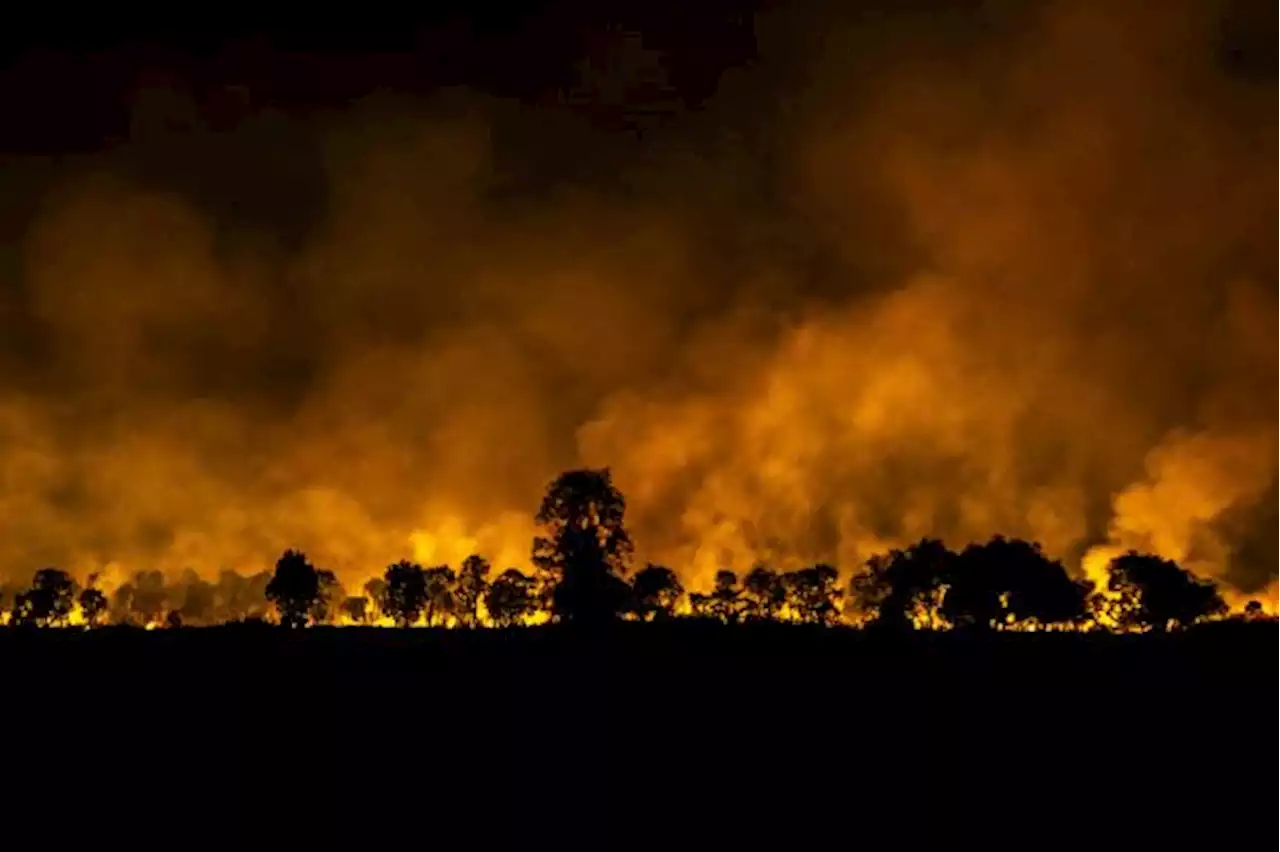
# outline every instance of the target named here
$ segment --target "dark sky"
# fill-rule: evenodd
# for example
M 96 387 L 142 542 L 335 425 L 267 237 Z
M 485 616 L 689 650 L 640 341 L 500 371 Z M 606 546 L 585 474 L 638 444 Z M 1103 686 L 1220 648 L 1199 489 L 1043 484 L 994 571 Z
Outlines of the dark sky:
M 425 95 L 442 86 L 469 86 L 497 96 L 543 104 L 579 81 L 581 61 L 604 51 L 625 33 L 642 34 L 647 47 L 662 52 L 669 84 L 684 107 L 697 107 L 714 94 L 723 71 L 759 58 L 754 22 L 758 13 L 835 19 L 895 37 L 904 29 L 947 31 L 953 41 L 971 37 L 972 21 L 992 9 L 1008 18 L 1027 14 L 1014 3 L 973 0 L 867 0 L 852 4 L 714 0 L 689 4 L 613 0 L 560 2 L 515 2 L 496 4 L 437 2 L 408 11 L 397 7 L 309 11 L 304 17 L 267 9 L 192 16 L 187 10 L 117 7 L 69 16 L 36 8 L 6 29 L 3 51 L 4 150 L 11 152 L 49 153 L 93 150 L 129 134 L 129 94 L 140 80 L 156 75 L 178 78 L 201 92 L 232 86 L 251 89 L 256 104 L 295 110 L 338 105 L 381 88 Z M 1276 8 L 1261 0 L 1205 2 L 1194 4 L 1211 11 L 1217 61 L 1228 74 L 1266 79 L 1275 77 Z
M 73 33 L 51 21 L 11 35 L 3 104 L 10 113 L 34 120 L 7 123 L 4 148 L 39 153 L 96 149 L 106 142 L 127 137 L 129 130 L 129 93 L 139 80 L 158 75 L 177 78 L 214 100 L 222 87 L 248 87 L 255 104 L 296 111 L 336 106 L 380 89 L 425 95 L 442 86 L 469 86 L 496 96 L 544 105 L 577 82 L 579 62 L 626 34 L 643 32 L 647 45 L 665 52 L 671 84 L 684 106 L 695 106 L 713 94 L 723 70 L 750 60 L 755 52 L 751 3 L 715 1 L 677 10 L 650 3 L 511 3 L 487 13 L 474 11 L 475 4 L 434 4 L 427 14 L 371 11 L 356 19 L 347 11 L 289 19 L 278 13 L 237 19 L 185 20 L 177 12 L 156 20 L 139 13 L 92 24 L 79 20 Z M 235 104 L 220 105 L 232 121 Z

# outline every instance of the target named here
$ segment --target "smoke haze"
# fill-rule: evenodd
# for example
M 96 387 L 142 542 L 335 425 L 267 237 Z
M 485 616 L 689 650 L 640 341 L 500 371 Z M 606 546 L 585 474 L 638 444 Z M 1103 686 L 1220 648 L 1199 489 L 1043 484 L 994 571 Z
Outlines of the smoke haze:
M 955 546 L 1001 534 L 1030 537 L 1083 571 L 1119 548 L 1150 549 L 1250 594 L 1275 583 L 1277 463 L 1276 128 L 1273 6 L 1263 17 L 1264 49 L 1240 35 L 1256 24 L 1238 3 L 955 4 L 945 16 L 839 11 L 843 3 L 764 11 L 742 25 L 755 47 L 714 72 L 705 99 L 687 79 L 688 47 L 664 31 L 591 31 L 570 79 L 525 98 L 479 84 L 422 94 L 365 91 L 349 105 L 288 111 L 257 92 L 250 72 L 275 54 L 249 44 L 196 82 L 157 60 L 127 80 L 128 130 L 101 150 L 52 156 L 13 152 L 0 163 L 0 579 L 25 579 L 42 564 L 123 580 L 138 570 L 257 573 L 295 546 L 354 586 L 400 557 L 456 564 L 476 550 L 501 567 L 526 564 L 538 497 L 557 471 L 580 464 L 613 466 L 642 558 L 664 561 L 699 586 L 718 568 L 833 560 L 847 571 L 877 551 L 934 535 Z M 8 76 L 94 72 L 53 55 L 20 60 Z

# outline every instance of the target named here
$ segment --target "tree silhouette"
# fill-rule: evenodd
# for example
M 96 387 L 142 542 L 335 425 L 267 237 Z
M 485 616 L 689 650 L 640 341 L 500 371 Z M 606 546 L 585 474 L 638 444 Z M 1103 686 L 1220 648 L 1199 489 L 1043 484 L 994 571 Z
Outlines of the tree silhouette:
M 454 595 L 457 615 L 460 623 L 466 626 L 475 626 L 478 622 L 478 605 L 484 597 L 488 584 L 488 576 L 491 570 L 491 564 L 481 556 L 474 554 L 464 560 L 459 571 Z
M 498 627 L 509 627 L 518 624 L 537 610 L 536 581 L 516 569 L 512 568 L 505 571 L 489 585 L 485 599 L 486 608 L 491 618 Z
M 832 625 L 839 621 L 840 607 L 839 603 L 844 594 L 838 587 L 838 573 L 834 567 L 824 564 L 814 566 L 787 573 L 783 578 L 787 601 L 801 623 Z
M 779 620 L 787 601 L 787 589 L 782 576 L 767 566 L 757 565 L 745 577 L 743 583 L 743 597 L 746 605 L 745 610 L 748 618 L 759 620 Z
M 346 596 L 341 584 L 331 570 L 317 569 L 318 594 L 311 607 L 309 613 L 312 624 L 327 624 L 335 620 L 338 606 Z
M 1116 616 L 1121 627 L 1147 627 L 1159 630 L 1170 630 L 1177 626 L 1188 626 L 1200 619 L 1224 614 L 1228 610 L 1214 583 L 1200 580 L 1174 562 L 1152 555 L 1130 551 L 1110 562 L 1107 589 L 1121 600 Z
M 100 589 L 96 588 L 97 574 L 90 574 L 86 586 L 79 596 L 79 604 L 87 627 L 96 627 L 105 615 L 108 605 L 108 600 L 106 596 Z
M 118 586 L 111 596 L 109 609 L 111 620 L 116 623 L 126 625 L 137 625 L 137 620 L 133 614 L 132 604 L 134 591 L 133 583 L 126 582 Z
M 163 620 L 168 609 L 169 590 L 163 574 L 159 570 L 136 571 L 132 583 L 131 610 L 141 625 L 159 625 Z
M 66 572 L 53 568 L 45 568 L 36 571 L 30 588 L 17 595 L 11 617 L 14 624 L 38 626 L 61 626 L 67 622 L 72 612 L 76 596 L 75 582 Z
M 361 596 L 349 596 L 344 599 L 340 606 L 340 613 L 354 623 L 360 625 L 367 625 L 369 614 L 369 598 Z
M 684 591 L 675 572 L 665 566 L 649 564 L 634 576 L 632 582 L 632 609 L 636 616 L 643 621 L 667 618 L 673 615 L 677 604 Z
M 267 599 L 278 611 L 282 626 L 298 628 L 305 626 L 318 601 L 322 599 L 322 580 L 319 572 L 300 551 L 286 550 L 277 562 L 274 573 L 265 591 Z
M 600 624 L 614 618 L 626 606 L 629 590 L 622 578 L 625 574 L 634 548 L 624 526 L 625 499 L 613 484 L 609 469 L 585 469 L 565 472 L 550 484 L 534 519 L 544 530 L 533 542 L 533 563 L 552 583 L 551 608 L 553 615 L 563 622 L 581 624 Z
M 424 578 L 426 589 L 426 626 L 434 626 L 437 616 L 444 617 L 453 612 L 455 607 L 454 590 L 456 579 L 454 572 L 447 564 L 429 568 L 424 571 Z
M 863 570 L 852 577 L 850 582 L 851 610 L 857 621 L 874 620 L 878 625 L 900 629 L 910 628 L 917 619 L 930 614 L 935 607 L 935 598 L 956 556 L 936 539 L 923 539 L 911 547 L 871 557 Z
M 185 591 L 180 610 L 184 623 L 208 623 L 216 602 L 216 586 L 200 578 L 192 572 L 185 572 L 183 583 Z
M 379 605 L 383 614 L 393 619 L 398 627 L 408 627 L 418 621 L 427 605 L 428 592 L 426 575 L 422 566 L 404 560 L 387 567 L 384 577 L 384 590 Z
M 690 596 L 691 608 L 696 616 L 716 619 L 726 623 L 737 623 L 743 612 L 743 601 L 740 597 L 741 591 L 737 586 L 737 576 L 732 570 L 721 570 L 716 573 L 712 592 L 708 594 L 696 593 Z
M 388 615 L 383 606 L 387 592 L 386 580 L 381 577 L 376 577 L 367 581 L 363 586 L 364 596 L 368 602 L 368 618 L 374 621 L 377 617 Z
M 232 571 L 222 571 L 219 576 L 215 597 L 214 614 L 223 621 L 242 621 L 252 618 L 261 619 L 266 613 L 270 605 L 266 598 L 266 588 L 273 577 L 273 573 L 264 571 L 248 577 L 243 577 Z
M 947 586 L 940 613 L 955 626 L 985 629 L 1009 623 L 1036 622 L 1040 624 L 1077 623 L 1085 617 L 1092 584 L 1084 581 L 1072 581 L 1061 563 L 1045 556 L 1038 544 L 998 536 L 983 544 L 969 546 L 950 562 L 943 583 Z
M 628 583 L 620 576 L 633 552 L 623 524 L 624 502 L 605 471 L 569 471 L 551 483 L 538 515 L 544 534 L 534 540 L 540 571 L 531 577 L 514 568 L 489 582 L 490 565 L 481 555 L 468 556 L 457 573 L 446 564 L 427 568 L 402 560 L 364 584 L 365 596 L 347 596 L 333 573 L 313 567 L 302 552 L 287 549 L 272 571 L 247 577 L 225 570 L 213 584 L 189 570 L 174 581 L 155 570 L 138 571 L 109 597 L 97 588 L 94 574 L 82 591 L 66 573 L 49 567 L 36 573 L 30 587 L 0 586 L 0 601 L 11 601 L 10 622 L 15 625 L 56 626 L 70 623 L 76 602 L 89 628 L 114 619 L 123 624 L 173 627 L 189 624 L 259 621 L 269 605 L 287 627 L 343 621 L 367 625 L 383 614 L 402 627 L 414 624 L 473 626 L 479 624 L 482 601 L 495 625 L 510 626 L 529 622 L 534 614 L 551 609 L 562 622 L 597 625 L 625 613 L 647 623 L 672 617 L 685 593 L 674 570 L 651 562 Z M 1072 579 L 1060 561 L 1048 557 L 1036 542 L 998 536 L 955 553 L 933 538 L 871 558 L 842 591 L 835 568 L 821 564 L 782 574 L 757 564 L 740 583 L 732 570 L 717 571 L 712 591 L 687 595 L 693 615 L 726 623 L 791 618 L 803 623 L 833 626 L 840 622 L 841 604 L 853 623 L 986 630 L 1022 625 L 1083 624 L 1088 617 L 1104 627 L 1172 630 L 1229 612 L 1217 586 L 1160 557 L 1130 551 L 1108 565 L 1108 583 L 1098 592 L 1089 581 Z M 1232 617 L 1233 621 L 1274 621 L 1256 599 Z

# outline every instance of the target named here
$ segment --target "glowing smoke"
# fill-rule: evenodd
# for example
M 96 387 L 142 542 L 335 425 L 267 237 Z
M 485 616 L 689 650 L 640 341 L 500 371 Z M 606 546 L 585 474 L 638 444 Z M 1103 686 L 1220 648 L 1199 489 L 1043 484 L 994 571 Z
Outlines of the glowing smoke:
M 1119 547 L 1146 547 L 1251 590 L 1275 581 L 1275 548 L 1239 556 L 1275 499 L 1276 459 L 1274 68 L 1262 81 L 1224 70 L 1214 15 L 1188 3 L 1146 12 L 1121 4 L 1066 3 L 954 14 L 940 25 L 902 17 L 854 26 L 830 10 L 760 18 L 760 63 L 728 73 L 706 111 L 674 111 L 637 141 L 600 134 L 568 107 L 541 114 L 473 93 L 448 93 L 428 103 L 379 98 L 307 122 L 249 106 L 230 133 L 206 126 L 199 100 L 174 84 L 139 99 L 131 144 L 55 169 L 23 234 L 20 269 L 0 292 L 0 565 L 13 578 L 48 563 L 125 578 L 137 570 L 259 571 L 287 546 L 300 547 L 352 587 L 400 556 L 456 563 L 474 549 L 501 566 L 525 561 L 540 488 L 560 469 L 579 463 L 614 465 L 642 553 L 705 583 L 716 568 L 834 559 L 848 568 L 878 550 L 931 534 L 956 546 L 997 533 L 1035 537 L 1074 566 Z M 559 170 L 556 188 L 532 185 L 544 169 Z

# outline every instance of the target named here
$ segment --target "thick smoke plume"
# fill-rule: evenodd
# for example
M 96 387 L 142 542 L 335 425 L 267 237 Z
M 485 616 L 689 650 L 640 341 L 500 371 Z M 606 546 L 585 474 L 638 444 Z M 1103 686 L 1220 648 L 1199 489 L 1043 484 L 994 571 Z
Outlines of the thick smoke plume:
M 0 304 L 0 572 L 13 581 L 48 563 L 121 583 L 143 569 L 217 580 L 220 571 L 261 572 L 285 547 L 299 547 L 353 588 L 401 556 L 455 564 L 475 550 L 502 566 L 527 564 L 533 511 L 546 481 L 573 464 L 613 465 L 642 556 L 670 564 L 697 586 L 718 568 L 833 560 L 847 570 L 881 549 L 936 535 L 956 546 L 997 533 L 1030 537 L 1087 572 L 1121 548 L 1150 549 L 1251 593 L 1276 580 L 1277 376 L 1275 61 L 1260 73 L 1227 41 L 1237 10 L 1205 4 L 985 4 L 935 17 L 792 9 L 756 18 L 757 61 L 722 74 L 716 93 L 696 110 L 674 97 L 661 42 L 642 33 L 603 38 L 574 85 L 547 97 L 539 109 L 472 91 L 445 91 L 427 99 L 372 95 L 342 110 L 287 117 L 233 78 L 198 87 L 174 76 L 137 79 L 129 138 L 104 152 L 51 162 L 13 156 L 2 166 L 17 249 L 5 258 Z

